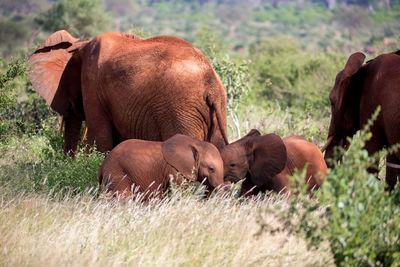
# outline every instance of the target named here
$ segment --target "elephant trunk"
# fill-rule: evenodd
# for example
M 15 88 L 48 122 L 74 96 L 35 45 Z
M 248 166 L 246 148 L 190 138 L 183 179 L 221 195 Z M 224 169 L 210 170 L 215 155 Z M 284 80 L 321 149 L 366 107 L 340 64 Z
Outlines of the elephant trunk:
M 326 163 L 329 168 L 333 168 L 335 164 L 333 163 L 336 161 L 341 161 L 343 156 L 342 152 L 336 156 L 338 157 L 335 157 L 335 148 L 338 147 L 342 147 L 346 149 L 344 150 L 348 150 L 350 143 L 346 138 L 347 137 L 343 136 L 333 135 L 328 138 L 327 142 L 324 146 L 323 148 L 325 152 L 325 156 L 324 156 Z

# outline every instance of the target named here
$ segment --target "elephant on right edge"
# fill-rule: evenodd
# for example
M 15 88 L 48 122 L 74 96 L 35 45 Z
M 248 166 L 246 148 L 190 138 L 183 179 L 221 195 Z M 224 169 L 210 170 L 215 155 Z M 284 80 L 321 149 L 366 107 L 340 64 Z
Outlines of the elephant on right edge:
M 372 134 L 372 138 L 366 142 L 365 147 L 369 155 L 372 155 L 386 146 L 390 147 L 400 142 L 400 50 L 396 52 L 380 55 L 364 64 L 365 55 L 359 52 L 353 54 L 349 57 L 344 69 L 337 74 L 334 86 L 329 96 L 331 104 L 331 110 L 332 114 L 327 141 L 322 150 L 326 150 L 325 155 L 326 160 L 333 158 L 335 146 L 347 147 L 350 145 L 346 138 L 351 137 L 368 122 L 375 110 L 380 106 L 381 110 L 379 115 L 370 130 Z M 386 173 L 386 181 L 389 190 L 392 190 L 397 182 L 400 168 L 400 150 L 387 156 Z M 375 168 L 370 168 L 368 171 L 375 173 L 379 171 Z M 333 167 L 332 161 L 328 161 L 329 167 Z

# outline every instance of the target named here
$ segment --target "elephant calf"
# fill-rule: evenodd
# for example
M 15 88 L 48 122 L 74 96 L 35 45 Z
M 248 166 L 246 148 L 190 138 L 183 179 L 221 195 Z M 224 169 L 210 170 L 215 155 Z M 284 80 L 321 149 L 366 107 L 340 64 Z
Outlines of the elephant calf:
M 223 173 L 223 164 L 222 159 L 218 150 L 213 144 L 195 139 L 181 134 L 177 134 L 163 142 L 147 141 L 135 139 L 126 140 L 114 148 L 101 165 L 99 172 L 99 187 L 103 184 L 107 186 L 107 191 L 112 193 L 115 197 L 130 197 L 135 192 L 144 194 L 144 199 L 148 199 L 151 196 L 156 196 L 166 190 L 169 184 L 171 174 L 181 173 L 181 179 L 186 179 L 190 181 L 197 181 L 201 182 L 206 179 L 205 183 L 210 190 L 224 184 Z M 178 184 L 183 181 L 176 180 Z
M 270 134 L 262 136 L 258 131 L 253 129 L 243 138 L 223 148 L 221 154 L 224 164 L 224 177 L 226 181 L 236 182 L 242 179 L 246 178 L 243 183 L 240 195 L 255 195 L 262 191 L 271 190 L 280 193 L 291 194 L 289 182 L 287 177 L 293 175 L 295 169 L 303 169 L 307 163 L 306 180 L 309 191 L 320 186 L 326 173 L 327 167 L 322 154 L 316 145 L 299 136 L 293 136 L 282 139 L 278 136 L 274 134 Z

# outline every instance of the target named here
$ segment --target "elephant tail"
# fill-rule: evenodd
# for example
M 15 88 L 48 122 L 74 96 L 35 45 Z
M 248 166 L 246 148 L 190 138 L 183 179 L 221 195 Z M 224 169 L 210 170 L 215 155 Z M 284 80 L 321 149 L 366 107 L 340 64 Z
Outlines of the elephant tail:
M 103 165 L 105 164 L 101 164 L 100 169 L 99 167 L 98 178 L 99 191 L 98 193 L 100 194 L 102 190 L 103 176 Z
M 216 116 L 218 127 L 222 136 L 224 140 L 225 145 L 229 145 L 229 141 L 227 135 L 226 116 L 226 107 L 223 106 L 220 101 L 216 100 L 215 99 L 215 98 L 209 96 L 208 98 L 208 102 L 211 108 L 214 109 Z M 221 109 L 225 109 L 225 120 L 223 117 L 223 110 Z
M 224 121 L 225 121 L 225 125 L 224 126 L 222 117 L 221 112 L 221 105 L 217 103 L 214 107 L 215 108 L 216 116 L 218 124 L 220 130 L 222 135 L 225 142 L 225 145 L 228 145 L 229 143 L 229 141 L 227 135 L 226 122 L 226 118 Z

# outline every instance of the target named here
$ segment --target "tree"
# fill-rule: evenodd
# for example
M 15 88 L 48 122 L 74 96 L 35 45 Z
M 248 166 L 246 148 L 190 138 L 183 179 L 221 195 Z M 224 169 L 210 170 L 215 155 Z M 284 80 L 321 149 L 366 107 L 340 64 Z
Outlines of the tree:
M 20 21 L 16 21 L 4 19 L 4 20 L 0 18 L 0 36 L 1 52 L 5 55 L 10 56 L 15 52 L 22 46 L 21 44 L 25 45 L 25 41 L 26 41 L 29 35 L 29 29 L 25 23 Z
M 50 9 L 36 17 L 35 21 L 38 25 L 42 26 L 45 31 L 52 32 L 59 30 L 64 29 L 71 33 L 72 35 L 84 38 L 92 37 L 108 30 L 111 23 L 111 17 L 105 12 L 103 7 L 97 2 L 93 0 L 62 0 L 59 2 L 54 4 Z
M 344 6 L 339 9 L 336 13 L 334 19 L 336 21 L 347 29 L 349 33 L 349 39 L 352 40 L 355 34 L 356 30 L 362 27 L 365 27 L 371 24 L 371 20 L 369 15 L 368 12 L 359 6 Z

